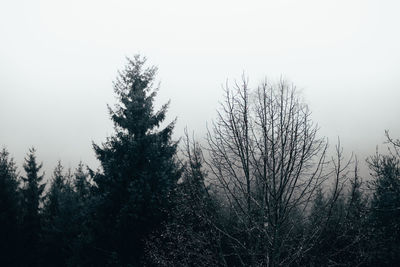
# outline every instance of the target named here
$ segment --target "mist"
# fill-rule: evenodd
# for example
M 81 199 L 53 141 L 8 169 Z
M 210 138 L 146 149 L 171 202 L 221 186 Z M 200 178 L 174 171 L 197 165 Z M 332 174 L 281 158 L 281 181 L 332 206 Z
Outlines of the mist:
M 400 96 L 398 70 L 400 37 L 396 33 L 400 20 L 396 13 L 400 5 L 395 1 L 338 1 L 327 3 L 319 1 L 254 1 L 247 3 L 236 1 L 204 1 L 197 3 L 182 1 L 83 1 L 14 1 L 3 4 L 0 13 L 1 50 L 0 55 L 0 101 L 1 145 L 7 146 L 20 164 L 30 146 L 37 147 L 39 157 L 50 171 L 59 159 L 72 168 L 81 160 L 93 167 L 99 166 L 93 155 L 91 143 L 101 141 L 111 134 L 112 128 L 106 105 L 115 103 L 112 87 L 112 83 L 125 62 L 125 57 L 139 53 L 146 56 L 151 63 L 159 67 L 160 90 L 156 101 L 158 106 L 170 100 L 169 121 L 178 118 L 174 138 L 181 137 L 185 126 L 202 138 L 206 131 L 206 124 L 211 122 L 223 94 L 222 87 L 228 81 L 240 80 L 243 73 L 249 78 L 251 85 L 255 87 L 266 78 L 275 81 L 284 77 L 300 88 L 313 113 L 313 118 L 320 126 L 320 135 L 328 137 L 334 144 L 339 136 L 346 151 L 356 153 L 362 159 L 374 152 L 376 147 L 384 142 L 384 130 L 388 129 L 395 136 L 400 136 L 400 130 L 397 118 L 400 108 L 396 102 Z
M 400 75 L 399 1 L 343 1 L 292 0 L 274 1 L 154 1 L 85 1 L 15 0 L 0 4 L 0 244 L 1 266 L 278 266 L 368 266 L 393 265 L 399 261 L 400 159 Z

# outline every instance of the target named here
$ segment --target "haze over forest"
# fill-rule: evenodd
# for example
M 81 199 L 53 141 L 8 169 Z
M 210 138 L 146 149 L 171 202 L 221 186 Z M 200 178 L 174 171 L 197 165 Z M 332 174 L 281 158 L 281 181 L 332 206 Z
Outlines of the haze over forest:
M 396 1 L 294 1 L 177 1 L 73 1 L 27 0 L 2 3 L 0 12 L 0 266 L 284 266 L 396 266 L 400 261 L 400 77 L 400 38 L 398 34 L 400 4 Z
M 98 165 L 91 148 L 91 141 L 100 142 L 113 132 L 106 105 L 115 103 L 112 87 L 112 82 L 125 62 L 125 57 L 140 53 L 148 58 L 150 63 L 158 66 L 161 86 L 156 102 L 158 106 L 171 99 L 168 120 L 178 119 L 174 134 L 175 139 L 181 137 L 186 126 L 201 139 L 205 137 L 206 127 L 215 117 L 218 104 L 223 95 L 222 85 L 227 81 L 240 80 L 243 72 L 249 78 L 251 86 L 255 87 L 266 78 L 276 82 L 282 76 L 295 84 L 311 108 L 313 120 L 320 125 L 319 135 L 328 137 L 333 145 L 339 136 L 347 154 L 356 153 L 361 160 L 374 153 L 377 145 L 382 146 L 385 128 L 395 136 L 400 136 L 400 129 L 397 119 L 400 109 L 397 101 L 400 97 L 398 69 L 400 40 L 397 31 L 400 20 L 396 13 L 399 8 L 397 1 L 343 1 L 326 2 L 308 1 L 253 1 L 246 3 L 239 1 L 203 1 L 195 3 L 183 1 L 17 1 L 3 3 L 0 12 L 1 49 L 0 54 L 0 101 L 1 145 L 7 145 L 20 166 L 28 147 L 35 146 L 48 174 L 60 159 L 72 168 L 81 160 L 94 168 Z

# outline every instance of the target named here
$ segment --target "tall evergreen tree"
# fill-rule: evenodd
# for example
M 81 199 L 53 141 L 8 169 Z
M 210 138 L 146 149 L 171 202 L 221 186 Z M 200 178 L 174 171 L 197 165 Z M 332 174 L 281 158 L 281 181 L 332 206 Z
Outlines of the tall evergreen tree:
M 39 175 L 39 172 L 42 167 L 42 164 L 38 164 L 36 158 L 35 149 L 31 148 L 28 153 L 23 167 L 27 175 L 21 178 L 24 182 L 23 195 L 24 216 L 23 214 L 22 230 L 24 249 L 24 264 L 31 266 L 34 266 L 38 264 L 38 247 L 41 230 L 41 223 L 40 206 L 42 202 L 42 196 L 45 186 L 42 182 L 44 175 L 45 174 Z
M 0 255 L 4 255 L 0 259 L 1 264 L 7 265 L 15 265 L 17 260 L 19 251 L 17 251 L 17 243 L 19 235 L 18 233 L 19 217 L 19 200 L 20 202 L 18 187 L 17 172 L 15 163 L 13 159 L 9 157 L 8 152 L 4 147 L 0 153 L 0 238 Z
M 109 108 L 110 114 L 115 127 L 115 135 L 109 138 L 101 146 L 94 144 L 94 149 L 97 157 L 101 164 L 102 172 L 97 174 L 94 178 L 98 191 L 100 202 L 96 215 L 97 222 L 95 236 L 97 237 L 95 249 L 97 250 L 99 260 L 107 260 L 114 264 L 129 264 L 139 265 L 143 257 L 144 239 L 153 231 L 158 228 L 165 219 L 171 204 L 171 195 L 180 176 L 180 170 L 175 159 L 177 143 L 170 140 L 175 123 L 173 122 L 161 129 L 160 125 L 165 119 L 168 103 L 164 105 L 158 112 L 154 112 L 153 102 L 158 88 L 153 87 L 157 67 L 145 67 L 146 59 L 136 55 L 133 59 L 129 59 L 124 71 L 120 72 L 119 76 L 114 84 L 114 90 L 120 103 L 113 108 Z

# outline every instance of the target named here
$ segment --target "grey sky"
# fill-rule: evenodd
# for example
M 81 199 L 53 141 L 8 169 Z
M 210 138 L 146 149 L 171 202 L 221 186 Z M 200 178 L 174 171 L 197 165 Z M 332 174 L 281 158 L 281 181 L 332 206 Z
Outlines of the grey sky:
M 240 79 L 243 70 L 254 86 L 267 77 L 275 81 L 282 75 L 302 89 L 305 99 L 313 112 L 313 118 L 321 127 L 320 134 L 328 137 L 333 144 L 339 135 L 346 152 L 356 152 L 361 160 L 375 151 L 375 146 L 383 143 L 384 129 L 389 129 L 395 137 L 400 137 L 399 115 L 400 111 L 400 68 L 399 2 L 379 0 L 291 1 L 175 1 L 84 1 L 80 0 L 58 1 L 3 1 L 0 6 L 0 145 L 6 145 L 20 165 L 30 145 L 37 147 L 39 159 L 44 162 L 45 169 L 49 172 L 60 158 L 67 167 L 75 167 L 79 159 L 93 167 L 97 166 L 90 141 L 101 142 L 113 132 L 105 105 L 114 103 L 112 82 L 125 63 L 124 57 L 139 53 L 148 57 L 150 63 L 158 65 L 161 87 L 157 101 L 158 105 L 171 99 L 169 118 L 179 117 L 174 136 L 179 137 L 186 125 L 200 137 L 204 135 L 207 122 L 212 120 L 222 94 L 221 85 L 227 80 Z

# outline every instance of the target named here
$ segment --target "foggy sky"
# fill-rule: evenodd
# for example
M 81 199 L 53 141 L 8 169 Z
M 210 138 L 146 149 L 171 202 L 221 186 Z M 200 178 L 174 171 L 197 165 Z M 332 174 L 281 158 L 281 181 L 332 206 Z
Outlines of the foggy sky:
M 112 86 L 118 70 L 123 68 L 126 57 L 139 53 L 147 57 L 150 63 L 159 66 L 158 78 L 161 83 L 156 105 L 160 105 L 171 99 L 168 121 L 178 117 L 174 138 L 180 138 L 186 125 L 200 139 L 204 137 L 207 121 L 210 125 L 222 95 L 221 84 L 241 78 L 243 71 L 254 87 L 266 78 L 276 80 L 283 76 L 298 86 L 313 113 L 312 119 L 320 125 L 320 135 L 328 137 L 333 145 L 339 135 L 346 154 L 354 151 L 361 161 L 375 152 L 376 144 L 383 148 L 384 130 L 388 128 L 394 137 L 400 137 L 400 125 L 398 116 L 400 112 L 400 31 L 399 1 L 342 1 L 300 0 L 287 1 L 131 1 L 53 1 L 14 1 L 0 1 L 0 146 L 6 146 L 20 166 L 29 147 L 34 145 L 48 175 L 60 158 L 65 166 L 74 168 L 80 160 L 94 168 L 98 165 L 90 142 L 100 143 L 113 133 L 106 105 L 115 103 Z

